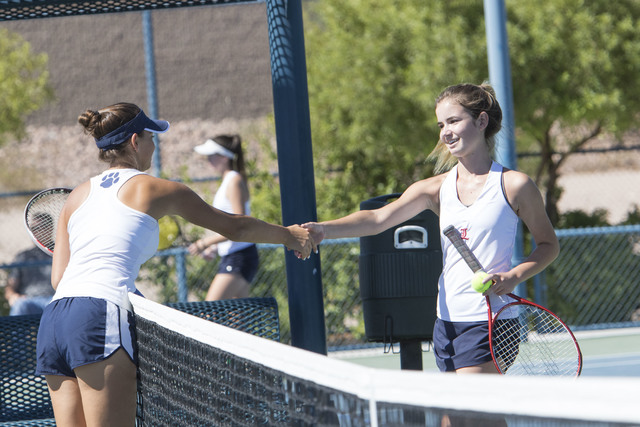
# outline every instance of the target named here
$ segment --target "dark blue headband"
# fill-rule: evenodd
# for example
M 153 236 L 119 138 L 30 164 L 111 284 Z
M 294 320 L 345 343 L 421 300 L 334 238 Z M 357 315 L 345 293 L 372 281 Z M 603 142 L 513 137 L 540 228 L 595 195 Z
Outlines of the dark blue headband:
M 129 139 L 133 134 L 137 134 L 145 130 L 156 133 L 165 133 L 169 128 L 169 122 L 162 120 L 153 120 L 147 117 L 141 109 L 140 112 L 131 120 L 123 125 L 103 136 L 95 139 L 97 147 L 104 151 L 113 148 L 114 148 Z

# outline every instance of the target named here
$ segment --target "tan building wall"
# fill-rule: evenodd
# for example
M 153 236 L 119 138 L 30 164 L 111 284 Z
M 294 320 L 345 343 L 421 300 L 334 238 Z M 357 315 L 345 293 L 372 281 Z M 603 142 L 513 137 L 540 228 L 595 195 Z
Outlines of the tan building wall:
M 200 118 L 212 120 L 258 118 L 273 111 L 266 7 L 265 3 L 225 6 L 202 6 L 154 11 L 151 13 L 154 32 L 158 108 L 160 117 L 175 121 Z M 0 26 L 20 35 L 30 43 L 34 52 L 45 52 L 48 56 L 52 83 L 55 89 L 57 100 L 29 117 L 28 125 L 75 125 L 78 114 L 88 108 L 95 108 L 121 101 L 134 102 L 148 110 L 144 44 L 141 12 L 122 13 L 0 22 Z

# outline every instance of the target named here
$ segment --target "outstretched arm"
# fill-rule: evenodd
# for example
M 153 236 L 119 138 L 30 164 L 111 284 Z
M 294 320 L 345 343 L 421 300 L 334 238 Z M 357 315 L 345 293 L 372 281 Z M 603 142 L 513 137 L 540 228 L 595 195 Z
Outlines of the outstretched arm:
M 439 190 L 445 175 L 440 175 L 431 178 L 419 181 L 413 184 L 396 200 L 380 208 L 373 210 L 363 210 L 352 213 L 344 217 L 319 223 L 313 222 L 303 224 L 303 226 L 310 231 L 315 244 L 319 244 L 324 239 L 351 237 L 359 237 L 377 234 L 405 221 L 428 209 L 439 212 Z
M 297 225 L 286 227 L 265 222 L 250 216 L 229 214 L 214 208 L 197 195 L 193 190 L 183 184 L 141 175 L 144 182 L 136 186 L 132 194 L 122 195 L 128 202 L 137 203 L 141 200 L 147 200 L 147 206 L 141 206 L 137 209 L 147 213 L 157 219 L 166 215 L 178 215 L 194 224 L 216 232 L 231 240 L 249 242 L 283 244 L 288 248 L 299 252 L 301 258 L 307 258 L 314 247 L 314 243 L 308 231 Z M 134 194 L 140 192 L 147 194 Z

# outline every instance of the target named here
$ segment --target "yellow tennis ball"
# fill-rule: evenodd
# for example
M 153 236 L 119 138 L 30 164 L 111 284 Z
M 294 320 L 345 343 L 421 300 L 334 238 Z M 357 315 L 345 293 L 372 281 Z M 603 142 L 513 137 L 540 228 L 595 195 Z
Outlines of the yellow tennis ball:
M 177 237 L 179 233 L 179 228 L 176 222 L 171 217 L 165 216 L 158 221 L 160 230 L 159 235 L 159 241 L 158 250 L 163 250 L 169 248 L 173 243 Z
M 484 279 L 489 276 L 486 272 L 482 271 L 477 271 L 474 275 L 471 281 L 471 286 L 476 292 L 483 293 L 492 285 L 492 281 L 488 281 L 487 283 L 483 283 Z

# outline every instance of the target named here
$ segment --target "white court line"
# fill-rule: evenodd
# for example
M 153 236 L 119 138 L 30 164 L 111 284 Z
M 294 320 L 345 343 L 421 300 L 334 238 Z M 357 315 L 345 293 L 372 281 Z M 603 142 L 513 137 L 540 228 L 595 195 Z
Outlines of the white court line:
M 594 368 L 608 368 L 614 366 L 631 366 L 636 365 L 640 366 L 640 353 L 628 353 L 624 354 L 617 354 L 607 355 L 591 356 L 585 357 L 584 363 L 589 369 Z
M 636 335 L 640 335 L 640 327 L 629 327 L 627 328 L 599 329 L 597 330 L 586 330 L 578 331 L 574 332 L 576 339 L 592 339 L 613 337 L 622 336 Z

